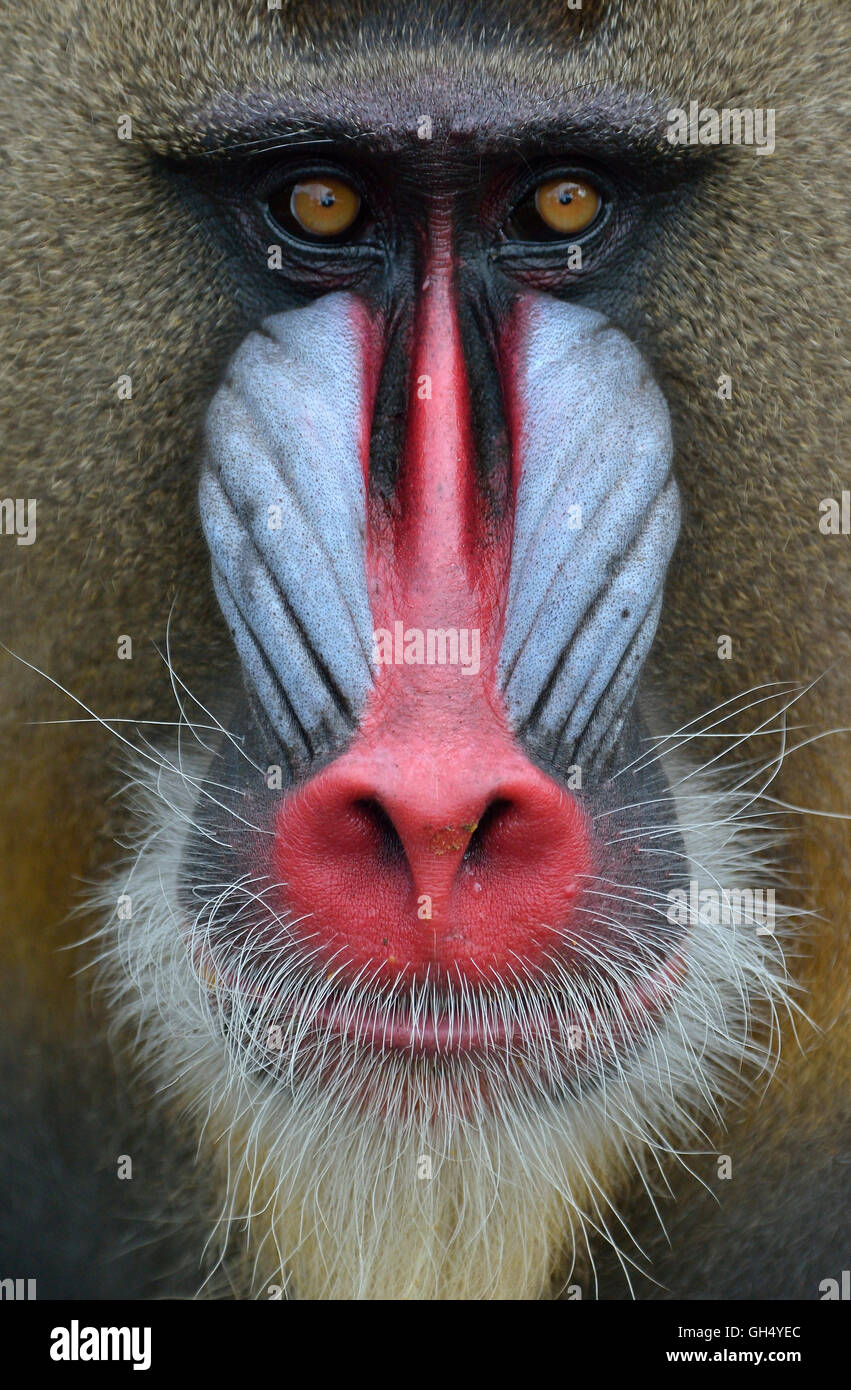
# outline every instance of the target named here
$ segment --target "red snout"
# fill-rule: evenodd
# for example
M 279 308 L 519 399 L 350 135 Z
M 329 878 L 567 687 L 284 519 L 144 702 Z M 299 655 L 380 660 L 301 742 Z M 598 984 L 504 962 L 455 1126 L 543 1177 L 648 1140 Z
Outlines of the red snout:
M 414 745 L 395 731 L 374 731 L 294 795 L 282 809 L 276 828 L 275 871 L 284 884 L 287 907 L 304 920 L 304 935 L 330 960 L 389 982 L 398 976 L 483 982 L 542 962 L 548 953 L 560 953 L 563 931 L 590 864 L 589 831 L 579 804 L 496 733 L 479 728 L 477 744 L 440 744 L 423 733 Z

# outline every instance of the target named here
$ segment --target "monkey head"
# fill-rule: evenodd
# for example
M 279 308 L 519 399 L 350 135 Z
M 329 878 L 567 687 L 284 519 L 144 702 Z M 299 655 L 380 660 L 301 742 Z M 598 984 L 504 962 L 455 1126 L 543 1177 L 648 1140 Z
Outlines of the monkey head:
M 169 993 L 191 1003 L 192 1070 L 228 1079 L 229 1105 L 251 1116 L 247 1146 L 264 1154 L 250 1182 L 270 1189 L 278 1236 L 357 1173 L 365 1185 L 347 1220 L 378 1182 L 394 1228 L 410 1245 L 380 1276 L 370 1262 L 362 1287 L 377 1291 L 404 1266 L 421 1293 L 420 1198 L 402 1215 L 418 1161 L 435 1165 L 432 1230 L 446 1240 L 447 1206 L 499 1202 L 535 1156 L 535 1206 L 512 1199 L 510 1220 L 523 1226 L 521 1285 L 540 1287 L 558 1262 L 527 1230 L 530 1209 L 562 1229 L 596 1220 L 599 1151 L 620 1162 L 635 1142 L 652 1147 L 671 1107 L 683 1118 L 742 1048 L 753 993 L 778 990 L 770 953 L 750 934 L 720 958 L 711 931 L 696 944 L 673 905 L 698 871 L 670 782 L 678 769 L 655 750 L 649 659 L 681 519 L 669 409 L 644 352 L 607 314 L 580 301 L 632 234 L 629 204 L 592 157 L 554 158 L 546 140 L 529 133 L 520 159 L 495 116 L 468 127 L 457 95 L 426 81 L 405 114 L 363 105 L 353 129 L 380 127 L 384 143 L 281 141 L 247 176 L 226 144 L 224 172 L 193 173 L 206 198 L 237 216 L 240 240 L 268 256 L 272 304 L 233 351 L 204 420 L 198 502 L 213 582 L 242 682 L 205 769 L 176 764 L 165 804 L 181 806 L 168 873 L 158 850 L 142 852 L 133 874 L 157 876 L 142 963 L 169 976 Z M 338 1288 L 315 1228 L 294 1270 L 299 1291 Z M 462 1268 L 475 1258 L 484 1283 L 495 1278 L 491 1253 L 471 1255 L 464 1229 Z M 414 112 L 431 109 L 440 138 L 421 141 Z M 435 1289 L 455 1287 L 441 1258 Z M 324 1184 L 307 1175 L 325 1162 Z
M 585 1279 L 607 1243 L 625 1268 L 639 1257 L 623 1202 L 635 1188 L 652 1209 L 677 1155 L 701 1147 L 748 1080 L 773 1065 L 789 1001 L 773 824 L 802 805 L 836 806 L 825 750 L 813 736 L 791 772 L 784 714 L 805 680 L 827 672 L 841 643 L 842 571 L 828 565 L 812 516 L 830 468 L 814 443 L 839 426 L 835 370 L 812 323 L 832 315 L 830 264 L 844 213 L 843 188 L 812 126 L 838 76 L 821 57 L 799 72 L 791 2 L 776 23 L 756 0 L 712 14 L 682 3 L 492 4 L 465 16 L 440 3 L 258 6 L 246 0 L 163 6 L 62 3 L 35 28 L 18 2 L 7 127 L 16 174 L 0 209 L 15 249 L 6 318 L 16 345 L 9 446 L 50 480 L 38 521 L 54 538 L 17 558 L 16 649 L 37 630 L 32 657 L 75 693 L 102 684 L 85 709 L 138 715 L 137 759 L 127 792 L 141 830 L 127 865 L 95 836 L 114 804 L 102 754 L 76 752 L 15 790 L 10 833 L 40 806 L 69 881 L 108 859 L 98 943 L 108 1004 L 177 1122 L 197 1132 L 232 1286 L 335 1297 L 533 1297 Z M 749 109 L 775 100 L 777 152 L 671 138 L 671 110 L 705 102 Z M 124 685 L 97 645 L 104 625 L 160 638 L 173 600 L 166 674 L 140 640 Z M 842 881 L 842 853 L 825 815 L 798 879 Z M 51 111 L 49 151 L 18 135 L 14 94 L 32 86 Z M 47 912 L 40 856 L 29 856 L 12 897 L 34 923 Z M 814 699 L 821 730 L 842 725 L 840 677 L 827 675 Z M 132 400 L 106 399 L 106 369 L 133 377 Z M 825 928 L 819 970 L 831 982 L 842 943 Z M 786 224 L 791 205 L 803 220 L 810 278 Z M 175 716 L 180 728 L 157 744 L 141 722 Z M 54 237 L 56 256 L 33 260 L 34 227 Z M 832 984 L 821 993 L 823 1025 L 843 1010 Z M 806 8 L 814 35 L 831 28 L 819 5 Z M 796 779 L 806 764 L 821 795 L 805 796 Z M 27 717 L 54 712 L 12 692 Z M 246 1220 L 247 1258 L 228 1238 Z M 749 503 L 774 507 L 767 526 Z

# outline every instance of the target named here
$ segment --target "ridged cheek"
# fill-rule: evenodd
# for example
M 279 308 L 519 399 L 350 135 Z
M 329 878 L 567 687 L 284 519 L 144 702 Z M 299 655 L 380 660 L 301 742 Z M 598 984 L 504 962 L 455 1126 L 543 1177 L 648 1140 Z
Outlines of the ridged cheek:
M 617 738 L 656 630 L 666 572 L 679 533 L 679 497 L 671 471 L 673 449 L 667 405 L 637 347 L 598 312 L 531 294 L 520 301 L 504 334 L 502 352 L 512 365 L 503 374 L 508 385 L 515 488 L 514 529 L 504 635 L 499 658 L 499 682 L 513 730 L 550 763 L 590 763 L 607 752 Z
M 199 498 L 202 523 L 211 555 L 214 586 L 245 672 L 295 768 L 305 772 L 315 760 L 339 749 L 357 725 L 372 683 L 372 620 L 366 582 L 366 493 L 363 456 L 371 415 L 370 345 L 375 342 L 358 299 L 348 294 L 331 294 L 304 308 L 273 316 L 246 339 L 234 357 L 208 412 Z

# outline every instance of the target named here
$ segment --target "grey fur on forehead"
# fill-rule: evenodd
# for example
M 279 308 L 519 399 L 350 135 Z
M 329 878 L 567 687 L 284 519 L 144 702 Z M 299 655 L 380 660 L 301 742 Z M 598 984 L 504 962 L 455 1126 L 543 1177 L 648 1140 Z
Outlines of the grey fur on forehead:
M 522 408 L 519 471 L 508 601 L 499 669 L 511 723 L 546 756 L 558 761 L 583 751 L 589 759 L 611 743 L 611 731 L 626 710 L 656 629 L 665 574 L 679 531 L 679 493 L 671 476 L 672 446 L 668 408 L 638 349 L 597 311 L 536 296 L 530 308 L 529 329 L 518 365 Z M 575 508 L 581 508 L 581 526 L 569 527 Z
M 200 484 L 201 519 L 212 558 L 214 585 L 244 667 L 285 747 L 305 762 L 336 747 L 355 725 L 371 684 L 372 624 L 365 575 L 365 493 L 358 440 L 363 416 L 362 355 L 347 295 L 334 293 L 303 308 L 272 316 L 240 346 L 210 407 L 206 423 L 204 464 Z M 280 508 L 278 530 L 270 525 L 270 507 Z

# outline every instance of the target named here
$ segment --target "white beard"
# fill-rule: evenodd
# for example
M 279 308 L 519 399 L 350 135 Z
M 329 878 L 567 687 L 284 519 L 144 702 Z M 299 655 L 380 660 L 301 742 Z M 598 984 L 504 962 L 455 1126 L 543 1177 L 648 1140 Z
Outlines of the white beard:
M 742 1077 L 773 1066 L 779 1042 L 778 1007 L 790 1004 L 777 937 L 757 935 L 754 925 L 691 925 L 685 937 L 687 968 L 660 1026 L 571 1094 L 524 1091 L 521 1073 L 496 1085 L 489 1106 L 477 1101 L 475 1079 L 464 1107 L 454 1104 L 443 1070 L 430 1059 L 395 1056 L 381 1062 L 381 1106 L 363 1106 L 357 1083 L 376 1062 L 356 1047 L 335 1085 L 293 1068 L 273 1078 L 258 1071 L 256 1055 L 222 1036 L 222 984 L 200 978 L 190 958 L 178 907 L 177 875 L 203 767 L 184 762 L 155 772 L 134 771 L 141 826 L 138 852 L 131 867 L 97 894 L 104 927 L 104 979 L 115 1021 L 126 1028 L 164 1101 L 179 1100 L 194 1116 L 222 1195 L 214 1245 L 245 1291 L 261 1297 L 426 1299 L 535 1298 L 563 1291 L 578 1297 L 578 1274 L 593 1273 L 593 1245 L 603 1239 L 615 1246 L 628 1277 L 638 1255 L 616 1210 L 623 1189 L 669 1154 L 700 1142 L 702 1126 L 740 1092 Z M 706 888 L 770 883 L 757 835 L 735 822 L 735 803 L 703 777 L 692 779 L 677 804 L 689 862 L 686 873 Z M 122 894 L 131 899 L 130 916 L 115 909 Z M 672 784 L 684 765 L 667 763 Z

